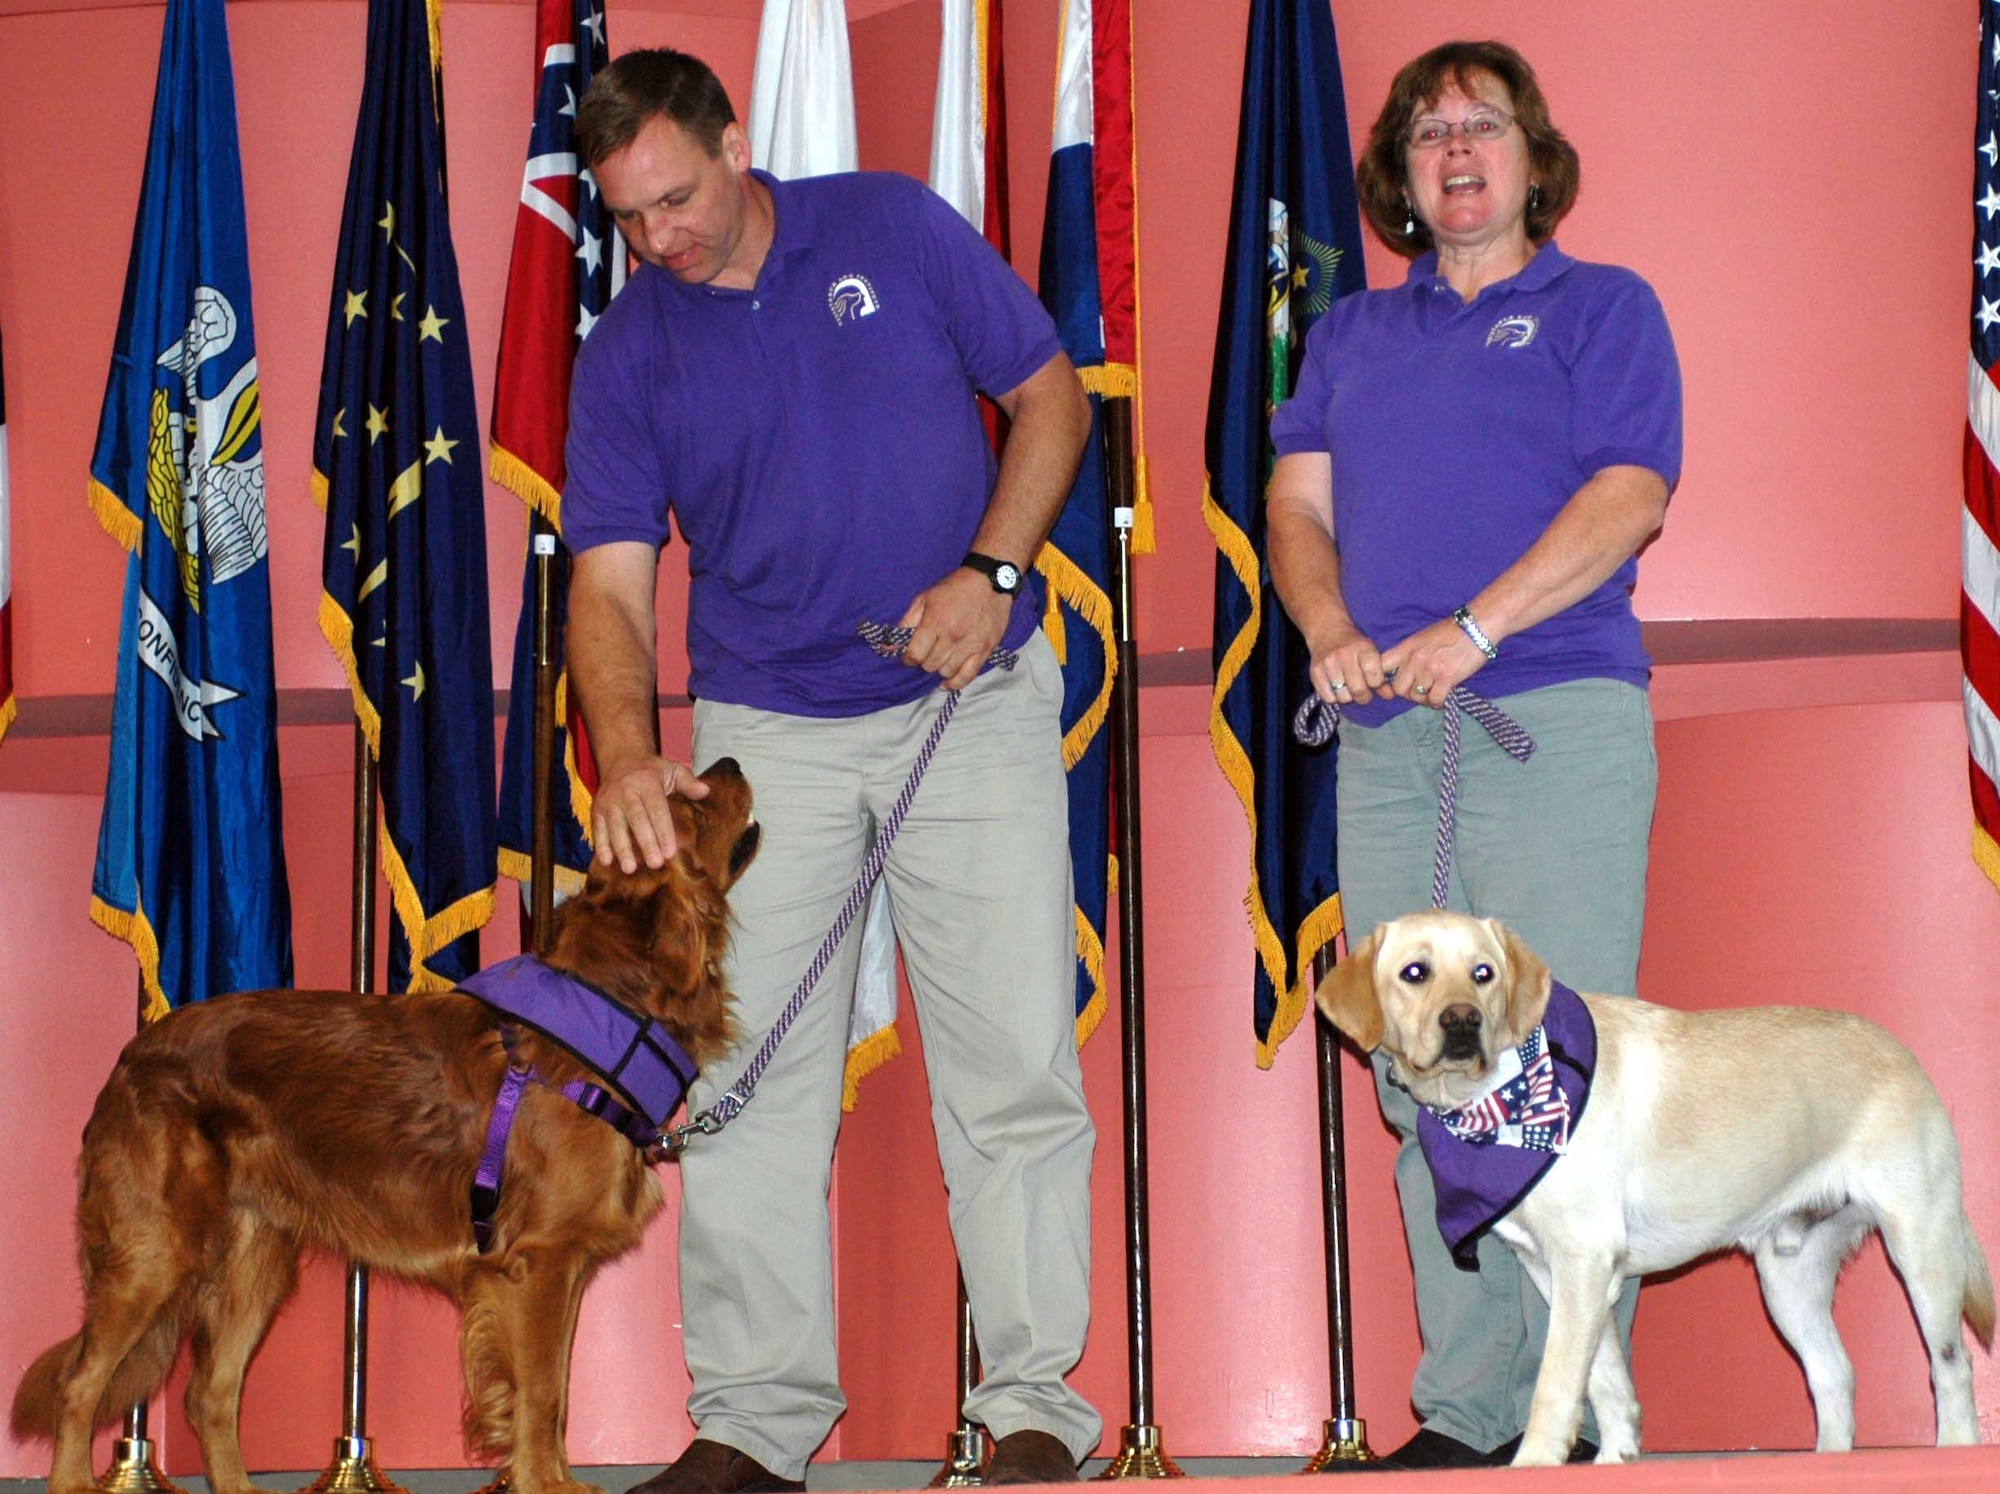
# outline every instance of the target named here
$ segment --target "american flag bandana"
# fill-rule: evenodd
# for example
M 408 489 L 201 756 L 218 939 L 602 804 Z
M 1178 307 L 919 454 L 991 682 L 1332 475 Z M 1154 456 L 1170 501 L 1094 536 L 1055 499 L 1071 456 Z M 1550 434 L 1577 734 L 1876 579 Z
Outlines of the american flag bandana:
M 1445 1113 L 1420 1105 L 1417 1114 L 1418 1138 L 1434 1181 L 1439 1231 L 1460 1266 L 1475 1268 L 1477 1238 L 1520 1203 L 1559 1158 L 1584 1115 L 1597 1056 L 1596 1029 L 1584 1001 L 1559 982 L 1553 982 L 1544 1020 L 1524 1044 L 1500 1056 L 1489 1092 L 1472 1103 Z
M 1567 1150 L 1572 1112 L 1567 1096 L 1557 1084 L 1554 1061 L 1549 1051 L 1545 1026 L 1538 1026 L 1525 1041 L 1496 1064 L 1496 1085 L 1486 1095 L 1456 1110 L 1433 1112 L 1453 1136 L 1475 1145 L 1499 1145 L 1560 1154 Z

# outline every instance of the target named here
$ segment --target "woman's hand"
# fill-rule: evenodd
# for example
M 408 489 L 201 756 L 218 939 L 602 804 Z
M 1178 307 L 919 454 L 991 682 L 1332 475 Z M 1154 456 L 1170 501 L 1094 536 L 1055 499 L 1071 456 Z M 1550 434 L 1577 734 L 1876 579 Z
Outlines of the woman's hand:
M 1441 710 L 1451 690 L 1477 673 L 1489 660 L 1452 619 L 1446 617 L 1394 645 L 1380 657 L 1383 667 L 1395 677 L 1385 692 Z
M 1371 639 L 1352 627 L 1328 629 L 1323 636 L 1308 641 L 1312 657 L 1310 676 L 1313 687 L 1322 700 L 1338 706 L 1366 703 L 1380 694 L 1386 697 L 1389 693 L 1384 662 Z

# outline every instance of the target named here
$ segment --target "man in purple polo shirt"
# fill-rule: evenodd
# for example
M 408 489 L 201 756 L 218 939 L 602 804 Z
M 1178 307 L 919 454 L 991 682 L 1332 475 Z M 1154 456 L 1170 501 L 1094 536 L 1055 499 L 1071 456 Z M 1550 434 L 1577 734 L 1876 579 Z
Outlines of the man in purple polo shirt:
M 657 748 L 654 572 L 671 523 L 689 548 L 688 644 L 696 761 L 735 757 L 755 787 L 764 851 L 730 896 L 737 927 L 728 966 L 745 1047 L 698 1080 L 689 1103 L 706 1106 L 735 1078 L 806 970 L 912 766 L 946 688 L 964 693 L 883 872 L 921 1022 L 951 1220 L 987 1372 L 964 1409 L 998 1439 L 987 1482 L 1073 1481 L 1102 1424 L 1063 1378 L 1081 1354 L 1088 1313 L 1088 1185 L 1093 1136 L 1073 1037 L 1073 949 L 1058 667 L 1036 624 L 1043 604 L 1031 563 L 1068 492 L 1089 427 L 1089 409 L 1045 311 L 1010 268 L 942 201 L 906 177 L 856 174 L 785 183 L 749 168 L 749 145 L 713 72 L 694 58 L 666 50 L 626 54 L 597 76 L 577 111 L 578 148 L 641 267 L 588 337 L 575 371 L 564 505 L 565 537 L 575 551 L 568 657 L 602 774 L 592 822 L 599 857 L 633 869 L 673 854 L 670 796 L 706 793 L 690 768 Z M 644 1494 L 800 1489 L 807 1462 L 845 1406 L 837 1378 L 827 1202 L 857 940 L 840 949 L 738 1120 L 689 1148 L 682 1165 L 681 1296 L 696 1441 Z M 900 663 L 878 657 L 855 636 L 863 620 L 911 627 Z M 1013 422 L 997 468 L 976 405 L 989 394 Z M 1016 668 L 981 670 L 997 644 L 1019 651 Z

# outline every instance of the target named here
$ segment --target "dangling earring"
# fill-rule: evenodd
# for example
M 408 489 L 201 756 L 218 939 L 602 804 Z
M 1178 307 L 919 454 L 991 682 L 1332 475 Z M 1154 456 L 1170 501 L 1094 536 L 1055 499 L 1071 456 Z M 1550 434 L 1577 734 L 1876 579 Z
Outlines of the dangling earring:
M 1406 238 L 1412 238 L 1416 236 L 1417 230 L 1417 224 L 1414 216 L 1413 207 L 1406 198 L 1406 220 L 1403 231 Z
M 1541 204 L 1541 190 L 1538 183 L 1531 183 L 1527 199 L 1527 211 L 1531 214 L 1537 211 Z

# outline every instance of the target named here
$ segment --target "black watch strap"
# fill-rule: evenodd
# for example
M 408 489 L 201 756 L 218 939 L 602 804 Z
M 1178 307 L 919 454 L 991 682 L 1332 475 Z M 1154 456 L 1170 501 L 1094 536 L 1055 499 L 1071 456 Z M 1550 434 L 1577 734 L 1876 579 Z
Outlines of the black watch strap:
M 972 550 L 966 554 L 960 565 L 985 575 L 996 592 L 1011 596 L 1020 592 L 1025 578 L 1022 568 L 1013 563 Z

